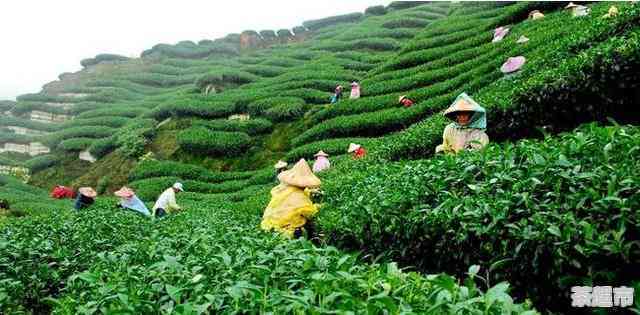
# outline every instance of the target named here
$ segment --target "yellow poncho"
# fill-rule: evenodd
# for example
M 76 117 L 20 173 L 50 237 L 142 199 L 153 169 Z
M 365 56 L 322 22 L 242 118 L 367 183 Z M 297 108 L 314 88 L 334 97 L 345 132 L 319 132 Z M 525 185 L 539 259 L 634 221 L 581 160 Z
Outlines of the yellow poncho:
M 309 192 L 298 187 L 282 183 L 270 190 L 272 197 L 270 202 L 264 212 L 261 228 L 268 231 L 273 230 L 280 232 L 291 239 L 296 229 L 305 225 L 308 218 L 310 218 L 318 212 L 318 207 L 311 201 Z

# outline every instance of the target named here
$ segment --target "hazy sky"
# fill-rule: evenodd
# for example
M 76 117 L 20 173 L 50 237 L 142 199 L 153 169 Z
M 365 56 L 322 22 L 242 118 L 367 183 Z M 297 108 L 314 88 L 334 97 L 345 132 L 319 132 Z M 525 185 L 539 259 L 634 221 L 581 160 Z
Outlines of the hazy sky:
M 239 33 L 244 30 L 255 30 L 291 28 L 307 20 L 354 12 L 363 12 L 366 7 L 391 2 L 379 0 L 317 0 L 249 1 L 245 0 L 211 1 L 182 0 L 178 1 L 118 0 L 103 1 L 91 0 L 61 0 L 57 1 L 41 0 L 3 0 L 0 5 L 0 99 L 12 99 L 21 94 L 38 92 L 45 83 L 56 80 L 58 75 L 64 72 L 74 72 L 81 69 L 80 60 L 101 53 L 114 53 L 136 58 L 143 51 L 158 43 L 174 44 L 182 40 L 216 39 L 230 33 Z

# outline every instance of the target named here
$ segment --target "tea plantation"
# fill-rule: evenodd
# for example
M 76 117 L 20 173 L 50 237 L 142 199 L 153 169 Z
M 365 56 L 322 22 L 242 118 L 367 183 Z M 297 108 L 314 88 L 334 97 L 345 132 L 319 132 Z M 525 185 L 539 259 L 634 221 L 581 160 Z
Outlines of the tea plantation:
M 289 30 L 247 30 L 218 39 L 155 45 L 134 59 L 107 53 L 82 60 L 83 71 L 62 74 L 37 93 L 19 96 L 16 101 L 0 101 L 0 165 L 11 171 L 0 177 L 0 198 L 11 203 L 11 209 L 0 214 L 0 313 L 5 314 L 502 314 L 640 312 L 640 151 L 640 6 L 632 2 L 589 2 L 590 15 L 573 18 L 563 2 L 399 2 L 358 12 L 303 22 Z M 302 157 L 310 161 L 319 149 L 328 153 L 333 167 L 319 175 L 323 182 L 317 225 L 319 238 L 291 240 L 260 230 L 260 221 L 275 183 L 273 164 L 282 159 L 292 164 Z M 433 156 L 448 120 L 441 113 L 464 91 L 487 109 L 489 145 L 485 150 L 450 156 Z M 158 220 L 120 209 L 112 192 L 127 184 L 150 207 L 160 193 L 178 180 L 187 188 L 177 199 L 186 210 Z M 600 285 L 635 287 L 635 304 L 624 309 L 571 308 L 571 287 Z M 48 197 L 54 185 L 93 186 L 100 195 L 94 205 L 83 211 L 72 210 L 72 202 Z M 525 56 L 526 64 L 515 74 L 506 75 L 499 70 L 508 57 Z M 363 144 L 369 154 L 355 161 L 346 152 L 350 143 Z M 504 40 L 492 42 L 495 28 L 504 26 L 511 28 Z M 354 81 L 361 83 L 361 98 L 349 99 L 349 85 Z M 337 84 L 346 87 L 342 100 L 328 104 Z M 397 103 L 402 94 L 416 102 L 408 109 Z M 527 18 L 532 10 L 541 10 L 546 17 L 537 21 Z M 613 17 L 603 17 L 614 4 L 620 12 Z

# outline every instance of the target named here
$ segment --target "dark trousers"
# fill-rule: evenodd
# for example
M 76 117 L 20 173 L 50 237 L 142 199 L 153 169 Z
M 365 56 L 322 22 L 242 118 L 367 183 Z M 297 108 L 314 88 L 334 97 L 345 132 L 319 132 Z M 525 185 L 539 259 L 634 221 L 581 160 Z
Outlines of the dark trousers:
M 94 199 L 92 198 L 87 197 L 81 194 L 78 194 L 78 196 L 75 201 L 74 208 L 77 210 L 83 209 L 90 206 L 94 203 Z
M 316 234 L 316 227 L 314 221 L 307 219 L 307 221 L 305 225 L 301 227 L 296 229 L 294 232 L 294 238 L 298 238 L 302 237 L 306 234 L 307 239 L 311 239 L 315 238 Z
M 160 208 L 159 208 L 157 209 L 156 209 L 155 213 L 155 217 L 157 218 L 161 218 L 165 216 L 166 215 L 166 211 L 164 209 Z

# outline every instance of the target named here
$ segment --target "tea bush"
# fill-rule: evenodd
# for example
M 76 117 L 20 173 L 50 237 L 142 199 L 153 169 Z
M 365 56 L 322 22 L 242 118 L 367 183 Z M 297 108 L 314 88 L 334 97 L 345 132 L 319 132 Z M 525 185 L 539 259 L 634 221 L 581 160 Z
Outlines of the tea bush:
M 59 158 L 53 154 L 46 154 L 44 155 L 40 155 L 32 158 L 28 160 L 24 163 L 27 168 L 29 168 L 32 173 L 35 173 L 55 165 L 59 162 Z
M 285 104 L 277 105 L 268 109 L 264 113 L 266 117 L 272 121 L 277 122 L 290 122 L 298 118 L 302 117 L 305 111 L 306 107 L 304 104 L 296 103 L 292 103 L 290 104 Z
M 303 26 L 309 30 L 314 31 L 328 26 L 335 25 L 341 23 L 350 23 L 359 21 L 363 18 L 363 14 L 358 12 L 357 13 L 353 13 L 341 15 L 320 19 L 315 20 L 311 20 L 303 22 Z
M 203 126 L 211 130 L 216 131 L 236 131 L 243 132 L 251 136 L 253 136 L 271 131 L 274 125 L 269 121 L 264 119 L 257 118 L 259 119 L 241 120 L 225 120 L 221 119 L 217 120 L 209 120 L 207 121 L 201 120 L 193 122 L 193 125 L 199 126 Z
M 82 59 L 81 64 L 83 67 L 87 67 L 92 66 L 98 64 L 102 62 L 120 62 L 129 60 L 129 58 L 124 56 L 113 54 L 100 54 L 92 58 Z
M 159 161 L 150 160 L 139 163 L 129 175 L 129 180 L 133 181 L 155 177 L 177 177 L 185 179 L 197 180 L 203 182 L 216 183 L 228 180 L 234 180 L 247 179 L 255 174 L 252 172 L 214 172 L 200 166 L 192 165 L 169 161 Z
M 554 309 L 569 306 L 569 302 L 551 302 L 552 292 L 569 292 L 569 286 L 587 282 L 624 281 L 633 278 L 631 263 L 640 259 L 640 251 L 633 245 L 640 230 L 640 200 L 635 192 L 640 189 L 640 166 L 633 153 L 640 148 L 640 128 L 602 128 L 588 126 L 573 133 L 540 141 L 523 141 L 517 144 L 493 145 L 481 152 L 466 153 L 459 156 L 444 156 L 422 161 L 368 165 L 353 163 L 338 173 L 340 180 L 324 180 L 325 201 L 319 222 L 331 242 L 342 247 L 360 249 L 374 255 L 383 254 L 423 270 L 442 270 L 454 273 L 473 261 L 488 269 L 493 280 L 509 279 L 520 295 L 525 293 L 541 305 Z
M 81 151 L 91 146 L 91 144 L 97 139 L 82 137 L 78 138 L 73 138 L 64 140 L 59 143 L 57 147 L 61 150 L 66 151 Z
M 75 127 L 86 126 L 104 126 L 108 127 L 117 128 L 124 126 L 129 120 L 129 117 L 107 116 L 102 116 L 104 117 L 99 117 L 83 119 L 76 119 L 64 123 L 59 126 L 60 129 Z
M 365 9 L 365 15 L 383 15 L 387 13 L 386 9 L 385 7 L 381 5 L 376 5 L 378 6 L 372 6 Z
M 110 108 L 101 108 L 89 111 L 83 112 L 75 118 L 81 119 L 85 119 L 101 117 L 106 116 L 113 116 L 133 118 L 146 112 L 147 112 L 147 109 L 138 107 L 114 107 Z
M 117 147 L 116 141 L 116 137 L 112 136 L 107 138 L 99 139 L 95 140 L 88 149 L 91 154 L 96 158 L 101 158 L 114 151 Z
M 127 125 L 120 129 L 117 134 L 114 135 L 115 144 L 120 152 L 129 157 L 136 158 L 142 156 L 145 152 L 145 148 L 150 139 L 155 135 L 156 129 L 155 130 L 156 121 L 149 119 L 143 119 L 139 118 L 130 121 Z
M 527 305 L 515 304 L 507 293 L 508 284 L 501 283 L 483 293 L 471 280 L 459 285 L 452 277 L 445 275 L 422 276 L 405 272 L 392 263 L 362 265 L 356 256 L 343 253 L 332 247 L 317 247 L 304 240 L 287 241 L 273 234 L 256 232 L 259 217 L 253 209 L 267 201 L 262 198 L 251 197 L 240 203 L 233 203 L 217 198 L 206 198 L 201 201 L 183 201 L 187 211 L 158 222 L 113 207 L 107 202 L 101 202 L 84 211 L 74 212 L 64 209 L 14 222 L 0 230 L 4 242 L 0 243 L 0 262 L 9 268 L 0 270 L 3 279 L 0 297 L 2 312 L 45 310 L 56 314 L 88 311 L 108 313 L 123 311 L 144 313 L 170 309 L 180 312 L 250 313 L 254 312 L 295 313 L 309 311 L 321 313 L 332 311 L 356 312 L 365 309 L 373 313 L 386 312 L 441 313 L 482 311 L 489 314 L 519 314 L 531 308 Z M 477 275 L 477 269 L 470 268 L 470 279 Z M 47 224 L 47 229 L 36 228 Z M 43 300 L 48 297 L 48 306 Z
M 217 156 L 232 156 L 243 153 L 251 144 L 251 138 L 245 133 L 239 132 L 210 131 L 207 127 L 195 126 L 178 133 L 177 141 L 181 149 L 197 154 L 205 154 Z
M 248 112 L 252 115 L 262 115 L 269 109 L 273 107 L 284 105 L 304 105 L 305 103 L 304 99 L 293 97 L 272 97 L 268 98 L 260 99 L 249 104 L 248 104 L 247 108 Z
M 43 141 L 45 144 L 51 147 L 55 147 L 64 140 L 75 138 L 102 138 L 110 136 L 114 133 L 115 129 L 110 127 L 102 126 L 81 126 L 77 127 L 67 128 L 56 132 L 46 136 L 44 136 Z

